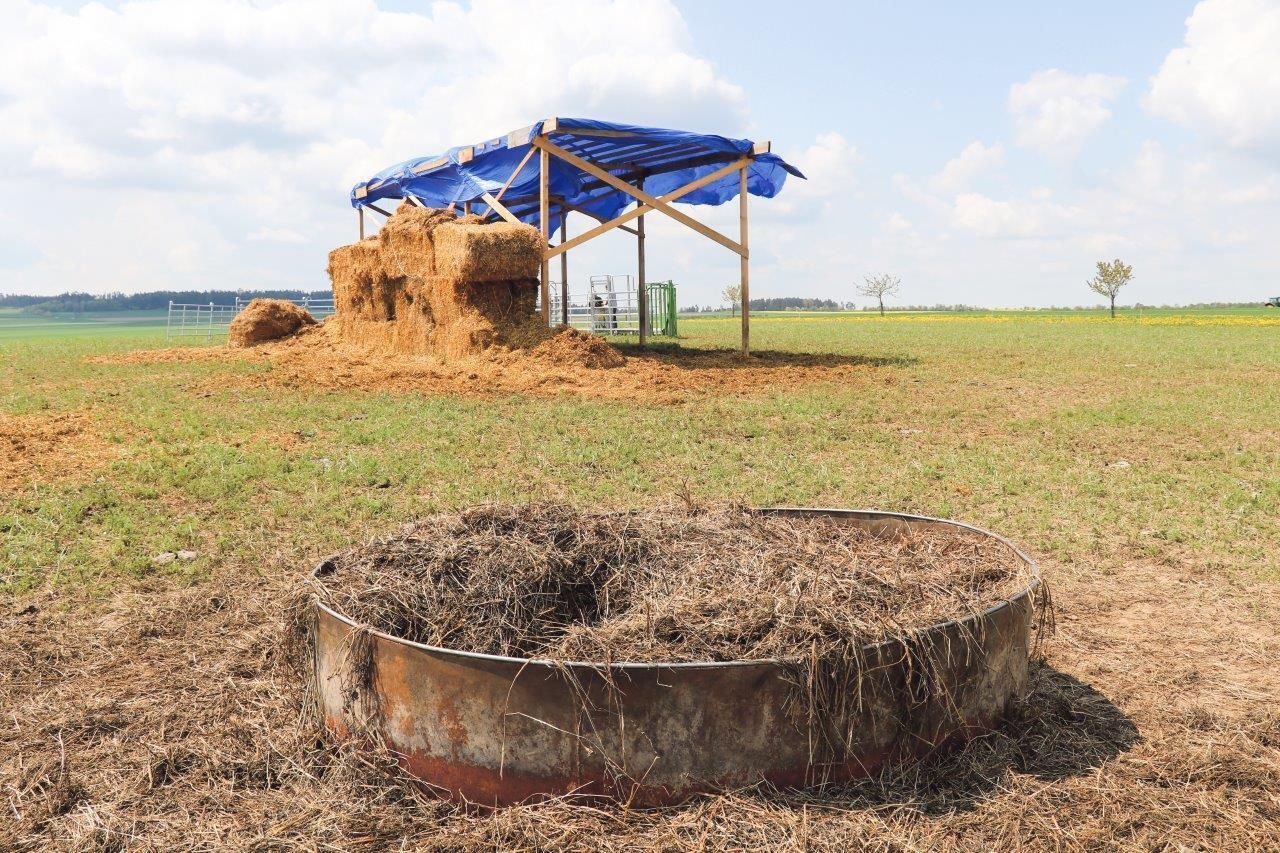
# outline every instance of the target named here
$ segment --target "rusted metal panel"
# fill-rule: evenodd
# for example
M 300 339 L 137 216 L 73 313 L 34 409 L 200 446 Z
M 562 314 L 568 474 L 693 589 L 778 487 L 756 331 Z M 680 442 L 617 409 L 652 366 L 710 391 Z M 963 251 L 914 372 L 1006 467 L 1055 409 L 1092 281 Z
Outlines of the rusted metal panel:
M 932 627 L 915 638 L 930 654 L 912 654 L 899 640 L 865 647 L 859 669 L 859 707 L 850 718 L 851 747 L 835 761 L 808 724 L 793 681 L 794 665 L 784 661 L 602 665 L 525 660 L 430 647 L 371 631 L 377 716 L 369 722 L 412 774 L 443 795 L 493 806 L 564 794 L 605 795 L 645 806 L 677 802 L 696 792 L 739 787 L 765 781 L 787 788 L 870 775 L 888 763 L 928 754 L 992 729 L 1026 685 L 1035 580 L 1024 592 L 982 614 Z M 356 624 L 318 604 L 316 674 L 320 705 L 331 731 L 343 737 L 353 722 L 340 689 L 347 646 Z M 769 512 L 834 516 L 887 536 L 917 524 L 975 531 L 956 522 L 868 511 L 775 508 Z M 1030 559 L 1006 542 L 1034 571 Z

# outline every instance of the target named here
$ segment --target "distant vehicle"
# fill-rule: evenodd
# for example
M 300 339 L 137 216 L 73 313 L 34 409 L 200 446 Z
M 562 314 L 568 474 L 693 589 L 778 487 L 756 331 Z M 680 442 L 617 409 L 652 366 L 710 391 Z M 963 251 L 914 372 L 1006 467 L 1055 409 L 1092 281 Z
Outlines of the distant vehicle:
M 1264 304 L 1264 307 L 1275 307 L 1280 308 L 1280 296 L 1269 298 Z

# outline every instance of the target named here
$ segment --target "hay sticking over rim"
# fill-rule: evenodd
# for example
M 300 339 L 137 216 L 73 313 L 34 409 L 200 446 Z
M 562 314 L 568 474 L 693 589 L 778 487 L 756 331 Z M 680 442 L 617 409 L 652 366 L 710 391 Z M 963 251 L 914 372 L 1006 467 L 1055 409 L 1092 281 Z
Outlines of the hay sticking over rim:
M 928 529 L 884 538 L 833 519 L 770 515 L 738 505 L 664 506 L 633 512 L 587 512 L 554 503 L 517 507 L 493 506 L 425 518 L 400 533 L 340 553 L 317 583 L 320 600 L 356 622 L 403 639 L 470 652 L 570 661 L 655 662 L 805 659 L 815 663 L 855 658 L 863 645 L 894 638 L 909 639 L 923 628 L 985 610 L 1028 587 L 1032 570 L 1003 542 L 976 534 Z

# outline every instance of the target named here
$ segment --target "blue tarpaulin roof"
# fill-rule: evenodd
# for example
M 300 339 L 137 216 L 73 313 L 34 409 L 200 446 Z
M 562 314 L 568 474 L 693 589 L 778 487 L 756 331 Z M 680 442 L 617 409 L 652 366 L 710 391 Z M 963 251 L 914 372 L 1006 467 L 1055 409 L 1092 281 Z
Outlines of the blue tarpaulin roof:
M 798 169 L 748 140 L 674 130 L 634 126 L 587 119 L 563 118 L 548 120 L 475 145 L 455 147 L 441 155 L 408 160 L 385 169 L 351 190 L 352 207 L 411 196 L 429 208 L 473 203 L 473 210 L 485 212 L 483 193 L 498 194 L 529 151 L 534 138 L 545 131 L 553 144 L 658 197 L 711 173 L 741 157 L 756 152 L 748 171 L 748 193 L 771 198 L 781 191 L 788 173 L 803 178 Z M 579 211 L 602 221 L 615 217 L 635 202 L 635 198 L 565 161 L 552 156 L 549 166 L 550 234 L 558 230 L 564 209 Z M 502 196 L 501 203 L 522 221 L 539 224 L 539 157 L 534 154 Z M 735 171 L 677 199 L 680 204 L 719 205 L 739 196 L 739 175 Z

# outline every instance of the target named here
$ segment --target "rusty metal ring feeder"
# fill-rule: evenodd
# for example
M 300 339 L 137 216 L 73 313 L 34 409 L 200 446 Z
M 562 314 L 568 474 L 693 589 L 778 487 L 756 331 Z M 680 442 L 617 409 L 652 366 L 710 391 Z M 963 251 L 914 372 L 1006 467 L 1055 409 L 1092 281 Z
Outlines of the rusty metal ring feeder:
M 1042 584 L 1035 562 L 1003 537 L 957 521 L 870 510 L 777 507 L 760 510 L 768 514 L 838 518 L 882 536 L 912 528 L 939 527 L 987 536 L 1010 548 L 1032 577 L 1024 590 L 987 610 L 924 628 L 908 639 L 890 639 L 862 647 L 858 696 L 842 730 L 844 749 L 834 755 L 797 716 L 796 660 L 770 659 L 720 662 L 618 663 L 566 662 L 475 653 L 413 642 L 362 626 L 317 600 L 314 641 L 317 698 L 326 727 L 340 738 L 362 724 L 378 735 L 410 774 L 441 795 L 491 807 L 559 796 L 606 796 L 643 807 L 675 803 L 701 792 L 735 789 L 763 782 L 785 788 L 809 787 L 869 776 L 889 764 L 940 752 L 995 728 L 1027 682 L 1036 597 Z M 340 685 L 352 632 L 365 632 L 371 642 L 373 716 L 357 721 Z M 912 649 L 929 649 L 927 673 Z M 325 559 L 312 573 L 319 578 L 332 564 Z

